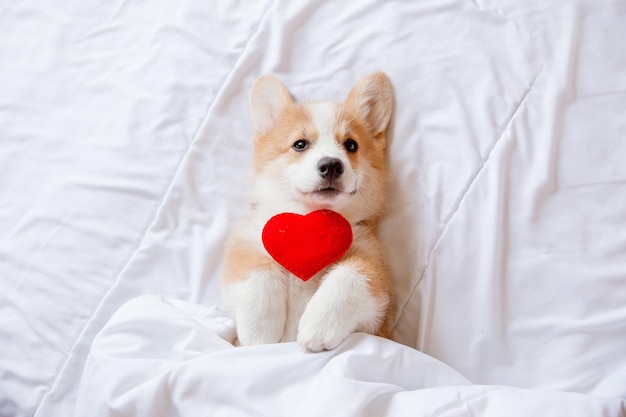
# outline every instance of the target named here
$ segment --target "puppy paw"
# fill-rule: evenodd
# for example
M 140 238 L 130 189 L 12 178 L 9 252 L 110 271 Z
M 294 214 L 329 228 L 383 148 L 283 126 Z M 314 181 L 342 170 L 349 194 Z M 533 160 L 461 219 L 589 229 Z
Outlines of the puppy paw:
M 310 318 L 305 315 L 301 319 L 298 328 L 297 340 L 299 344 L 308 350 L 314 352 L 318 352 L 326 350 L 331 350 L 337 347 L 351 332 L 341 328 L 335 323 Z

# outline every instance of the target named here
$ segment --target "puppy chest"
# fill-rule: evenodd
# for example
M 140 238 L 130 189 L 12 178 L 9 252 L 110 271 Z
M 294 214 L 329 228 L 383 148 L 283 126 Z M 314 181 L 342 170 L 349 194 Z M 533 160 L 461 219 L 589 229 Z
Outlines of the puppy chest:
M 287 311 L 287 319 L 285 325 L 285 331 L 282 341 L 295 341 L 297 334 L 297 328 L 299 320 L 302 315 L 307 304 L 319 286 L 320 281 L 319 278 L 315 277 L 305 282 L 294 276 L 289 275 L 287 285 L 287 301 L 286 305 Z

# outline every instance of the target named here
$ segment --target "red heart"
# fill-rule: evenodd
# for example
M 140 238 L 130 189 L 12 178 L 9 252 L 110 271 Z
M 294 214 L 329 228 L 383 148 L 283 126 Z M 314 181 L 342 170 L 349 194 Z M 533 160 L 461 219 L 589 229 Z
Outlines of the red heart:
M 282 213 L 271 218 L 266 224 L 262 233 L 262 241 L 267 251 L 274 260 L 305 282 L 327 266 L 338 260 L 345 254 L 352 244 L 352 231 L 350 223 L 342 216 L 334 211 L 326 210 L 318 210 L 304 216 L 292 213 Z

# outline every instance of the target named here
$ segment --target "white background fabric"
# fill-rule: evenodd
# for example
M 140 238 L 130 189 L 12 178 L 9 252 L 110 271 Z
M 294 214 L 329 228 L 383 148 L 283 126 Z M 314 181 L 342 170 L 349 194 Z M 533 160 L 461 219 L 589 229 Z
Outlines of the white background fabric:
M 416 404 L 431 379 L 414 388 L 415 368 L 446 365 L 438 392 L 443 402 L 484 392 L 488 408 L 507 401 L 536 395 L 549 400 L 572 394 L 589 407 L 589 415 L 617 415 L 616 398 L 626 398 L 626 136 L 626 45 L 623 41 L 626 1 L 564 1 L 461 0 L 401 2 L 279 1 L 188 2 L 6 2 L 0 19 L 0 415 L 30 416 L 73 415 L 88 353 L 98 331 L 124 344 L 107 322 L 124 302 L 144 294 L 158 294 L 208 307 L 218 305 L 221 246 L 230 226 L 245 212 L 252 154 L 246 96 L 254 79 L 267 71 L 282 79 L 297 99 L 343 99 L 357 79 L 376 69 L 387 71 L 394 86 L 395 110 L 390 136 L 391 195 L 389 216 L 382 229 L 398 293 L 399 309 L 394 343 L 354 336 L 341 350 L 376 362 L 378 353 L 366 347 L 381 344 L 386 355 L 415 356 L 417 362 L 391 369 L 383 378 L 409 378 L 407 404 L 394 397 L 394 411 Z M 101 375 L 96 372 L 103 347 L 95 344 L 80 392 L 88 399 Z M 266 347 L 270 359 L 286 351 L 298 361 L 312 361 L 310 378 L 324 365 L 290 345 Z M 284 364 L 268 361 L 252 384 L 267 386 Z M 189 368 L 178 383 L 211 384 Z M 137 330 L 139 318 L 130 309 L 116 317 Z M 176 346 L 175 334 L 146 335 L 145 344 L 160 335 L 164 346 Z M 109 380 L 112 385 L 127 372 L 113 360 Z M 373 393 L 357 384 L 344 389 L 353 398 Z M 103 404 L 124 390 L 119 385 L 101 392 Z M 445 391 L 456 377 L 477 386 Z M 225 342 L 213 338 L 201 352 L 208 355 Z M 148 403 L 155 391 L 129 397 Z M 228 350 L 235 371 L 239 350 Z M 170 361 L 171 348 L 153 360 Z M 150 351 L 136 350 L 130 357 L 138 360 Z M 530 390 L 493 390 L 503 385 Z M 255 350 L 240 360 L 254 362 Z M 111 353 L 123 347 L 112 343 Z

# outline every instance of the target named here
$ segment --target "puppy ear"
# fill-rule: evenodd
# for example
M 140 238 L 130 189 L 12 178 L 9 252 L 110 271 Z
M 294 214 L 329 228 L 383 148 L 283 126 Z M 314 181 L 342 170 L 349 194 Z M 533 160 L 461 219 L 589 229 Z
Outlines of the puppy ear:
M 249 100 L 249 105 L 253 126 L 257 134 L 263 135 L 269 132 L 274 126 L 281 116 L 286 107 L 293 102 L 292 98 L 283 84 L 277 79 L 270 75 L 263 75 L 256 80 L 251 89 Z
M 365 121 L 373 136 L 377 136 L 385 131 L 389 123 L 392 111 L 392 88 L 389 79 L 385 73 L 379 71 L 371 74 L 363 78 L 351 91 L 346 101 L 347 107 L 357 115 L 361 120 Z

